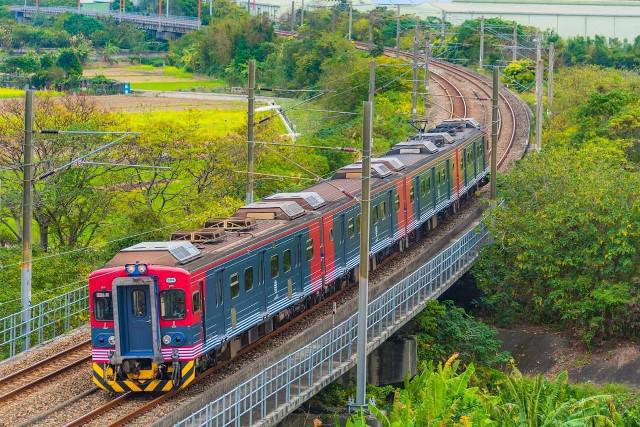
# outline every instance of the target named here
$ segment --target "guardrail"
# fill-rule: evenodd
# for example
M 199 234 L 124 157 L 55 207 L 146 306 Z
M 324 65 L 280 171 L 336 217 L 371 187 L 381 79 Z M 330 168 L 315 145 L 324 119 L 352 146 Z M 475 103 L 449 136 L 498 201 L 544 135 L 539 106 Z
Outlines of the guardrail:
M 29 308 L 31 320 L 27 323 L 22 321 L 22 316 L 25 310 L 13 313 L 0 319 L 0 360 L 11 358 L 32 346 L 43 343 L 83 324 L 88 320 L 88 287 L 85 285 L 69 292 L 41 302 Z M 27 337 L 29 341 L 27 346 Z
M 355 365 L 357 330 L 357 312 L 311 342 L 263 370 L 256 375 L 220 396 L 174 426 L 206 426 L 225 427 L 251 425 L 273 425 L 325 386 Z M 486 228 L 481 225 L 473 228 L 429 261 L 369 303 L 367 317 L 368 341 L 368 353 L 373 350 L 424 307 L 427 300 L 437 297 L 465 272 L 477 257 L 480 248 L 488 234 Z
M 156 26 L 167 29 L 191 31 L 196 30 L 200 27 L 200 22 L 197 17 L 175 16 L 163 16 L 155 14 L 145 14 L 130 12 L 120 13 L 120 11 L 99 11 L 60 6 L 50 7 L 20 6 L 11 6 L 10 10 L 13 12 L 20 12 L 24 14 L 34 14 L 57 15 L 67 13 L 78 14 L 86 16 L 108 18 L 112 18 L 119 21 L 126 21 L 135 23 L 141 25 Z

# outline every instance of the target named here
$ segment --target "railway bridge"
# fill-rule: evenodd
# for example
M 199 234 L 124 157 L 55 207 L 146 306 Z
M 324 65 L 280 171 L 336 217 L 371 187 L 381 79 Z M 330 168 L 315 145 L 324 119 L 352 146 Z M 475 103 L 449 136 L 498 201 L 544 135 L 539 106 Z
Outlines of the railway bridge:
M 69 7 L 51 7 L 29 6 L 11 6 L 10 10 L 18 20 L 28 20 L 32 19 L 37 15 L 54 16 L 67 13 L 78 14 L 91 17 L 112 19 L 118 22 L 128 22 L 140 28 L 154 32 L 159 39 L 174 39 L 179 36 L 199 29 L 201 25 L 201 20 L 196 17 L 176 17 L 153 14 L 146 15 L 119 10 L 100 11 Z
M 93 406 L 93 411 L 86 411 L 77 419 L 73 418 L 69 425 L 82 425 L 94 420 L 108 421 L 109 425 L 123 425 L 134 421 L 143 425 L 215 426 L 275 425 L 325 386 L 356 365 L 357 287 L 353 286 L 289 322 L 266 341 L 260 340 L 242 350 L 233 362 L 213 368 L 197 378 L 189 388 L 180 392 L 171 392 L 152 399 L 129 399 L 127 394 Z M 370 283 L 370 301 L 367 312 L 368 353 L 374 350 L 422 310 L 428 300 L 437 298 L 471 267 L 488 235 L 481 222 L 483 205 L 474 197 L 436 226 L 420 241 L 376 271 Z M 439 113 L 451 117 L 475 116 L 486 130 L 492 124 L 489 104 L 491 84 L 486 78 L 463 68 L 435 60 L 432 64 L 432 83 L 440 89 Z M 31 307 L 31 342 L 42 342 L 85 322 L 88 303 L 87 287 L 81 288 Z M 504 169 L 523 155 L 529 140 L 530 112 L 526 104 L 505 88 L 500 88 L 498 159 L 499 168 Z M 25 325 L 19 312 L 0 320 L 0 351 L 12 356 L 24 350 Z M 78 345 L 73 367 L 90 361 L 88 340 Z M 0 402 L 18 388 L 5 381 L 0 377 Z M 79 401 L 77 395 L 50 410 L 59 410 L 64 404 L 66 413 Z M 406 53 L 389 50 L 385 54 L 402 56 Z M 51 378 L 56 374 L 49 371 L 40 378 Z M 87 389 L 85 395 L 95 392 Z

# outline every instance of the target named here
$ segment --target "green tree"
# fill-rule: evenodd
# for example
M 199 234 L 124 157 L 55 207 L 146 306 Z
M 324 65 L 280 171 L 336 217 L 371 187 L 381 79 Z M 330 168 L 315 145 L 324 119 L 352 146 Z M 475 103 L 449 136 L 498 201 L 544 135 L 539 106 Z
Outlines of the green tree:
M 511 62 L 504 68 L 502 80 L 509 87 L 519 92 L 529 91 L 532 87 L 535 81 L 535 65 L 533 61 L 529 59 L 520 60 Z
M 72 49 L 62 49 L 58 57 L 57 65 L 65 71 L 69 75 L 82 75 L 82 66 L 79 58 L 76 52 Z

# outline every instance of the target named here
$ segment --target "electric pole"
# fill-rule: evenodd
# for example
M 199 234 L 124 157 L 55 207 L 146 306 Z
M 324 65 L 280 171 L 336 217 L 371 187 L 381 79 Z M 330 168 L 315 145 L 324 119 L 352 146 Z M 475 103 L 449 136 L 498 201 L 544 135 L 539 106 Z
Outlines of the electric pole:
M 541 32 L 537 32 L 536 51 L 536 76 L 535 74 L 536 82 L 536 151 L 541 151 L 542 117 L 542 112 L 543 108 L 542 104 L 543 68 L 541 48 L 542 42 L 542 36 Z
M 429 67 L 431 59 L 431 51 L 430 36 L 428 33 L 425 42 L 425 51 L 424 58 L 425 56 L 424 69 L 424 89 L 423 102 L 424 118 L 426 122 L 428 119 L 429 101 L 428 97 L 429 95 L 429 82 L 430 74 Z M 426 128 L 426 123 L 425 124 L 425 130 Z
M 248 64 L 249 71 L 248 94 L 248 122 L 247 126 L 248 152 L 247 190 L 246 199 L 247 204 L 253 203 L 254 185 L 254 152 L 255 148 L 254 131 L 254 124 L 255 84 L 255 60 L 251 59 Z
M 362 183 L 360 207 L 361 215 L 361 222 L 359 280 L 358 318 L 357 341 L 357 377 L 356 406 L 364 409 L 366 402 L 366 388 L 367 380 L 366 376 L 367 344 L 367 318 L 368 296 L 369 264 L 370 222 L 370 205 L 371 151 L 373 119 L 371 100 L 363 102 L 363 121 Z M 370 66 L 370 95 L 371 89 L 374 84 L 375 63 L 371 61 Z
M 291 3 L 291 27 L 290 31 L 293 33 L 294 32 L 295 18 L 295 4 L 293 0 Z
M 517 27 L 518 29 L 518 25 L 515 21 L 514 23 L 513 36 L 512 45 L 513 43 L 512 56 L 512 61 L 516 61 L 517 60 L 518 42 L 518 32 Z
M 349 4 L 349 12 L 348 31 L 348 40 L 351 41 L 352 39 L 352 21 L 353 17 L 352 10 L 352 1 L 350 1 Z
M 368 25 L 368 29 L 369 35 L 368 33 L 369 39 L 369 43 L 370 49 L 372 49 L 374 44 L 373 29 L 374 10 L 369 13 Z
M 399 52 L 400 50 L 400 5 L 397 5 L 396 25 L 396 51 Z
M 304 25 L 304 0 L 301 0 L 301 19 L 300 24 L 301 26 Z
M 446 23 L 445 25 L 446 17 L 446 13 L 443 9 L 442 13 L 441 24 L 441 46 L 444 46 L 445 44 L 445 29 Z
M 479 59 L 479 68 L 481 69 L 483 68 L 484 58 L 484 18 L 485 17 L 481 16 L 480 21 L 480 38 Z
M 25 349 L 28 349 L 30 345 L 31 319 L 31 311 L 30 313 L 32 293 L 31 289 L 32 273 L 32 226 L 33 204 L 32 186 L 33 182 L 33 142 L 34 90 L 27 89 L 25 95 L 25 119 L 23 154 L 23 185 L 22 246 L 21 283 L 21 291 L 22 321 L 24 325 L 25 343 Z
M 555 51 L 555 47 L 554 43 L 550 43 L 549 45 L 548 60 L 549 64 L 548 65 L 548 82 L 547 105 L 547 109 L 548 115 L 551 115 L 552 106 L 553 102 L 553 96 L 554 74 Z
M 336 32 L 336 11 L 335 6 L 332 6 L 331 11 L 331 32 L 334 33 Z
M 418 75 L 418 37 L 417 30 L 414 31 L 413 46 L 413 67 L 412 80 L 413 86 L 411 102 L 412 102 L 411 112 L 412 116 L 412 121 L 415 123 L 417 119 L 417 109 Z
M 169 6 L 170 0 L 166 0 L 166 9 L 165 16 L 168 17 L 169 17 Z
M 498 134 L 498 113 L 499 91 L 499 69 L 496 65 L 493 70 L 492 101 L 492 122 L 490 168 L 491 179 L 490 184 L 490 198 L 494 205 L 497 198 L 497 156 Z

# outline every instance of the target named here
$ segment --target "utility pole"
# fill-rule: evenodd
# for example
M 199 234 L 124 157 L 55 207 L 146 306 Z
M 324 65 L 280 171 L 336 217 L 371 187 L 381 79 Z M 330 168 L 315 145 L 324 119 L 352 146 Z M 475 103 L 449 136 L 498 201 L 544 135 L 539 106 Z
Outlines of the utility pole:
M 30 313 L 32 293 L 31 289 L 32 273 L 32 226 L 33 204 L 32 186 L 33 180 L 33 135 L 34 105 L 34 91 L 27 88 L 25 96 L 25 122 L 23 156 L 23 183 L 22 250 L 21 279 L 21 291 L 22 321 L 24 325 L 25 343 L 25 349 L 28 349 L 30 345 L 31 319 L 31 311 Z
M 429 106 L 429 98 L 428 100 L 429 92 L 429 86 L 430 72 L 429 68 L 431 59 L 431 51 L 430 36 L 428 33 L 425 42 L 425 51 L 424 58 L 425 56 L 424 69 L 424 88 L 423 103 L 424 117 L 425 121 L 428 120 Z M 426 128 L 426 122 L 425 124 L 425 130 Z
M 294 32 L 295 18 L 295 4 L 293 0 L 291 3 L 291 30 L 292 34 Z
M 255 83 L 256 79 L 255 74 L 255 60 L 251 59 L 248 64 L 249 71 L 248 94 L 248 122 L 247 126 L 248 152 L 247 190 L 246 199 L 247 204 L 253 203 L 254 185 L 254 152 L 255 148 L 254 131 L 254 125 Z
M 490 184 L 490 198 L 494 205 L 497 198 L 497 156 L 498 134 L 498 113 L 499 91 L 499 69 L 496 65 L 493 70 L 492 101 L 492 122 L 490 168 L 491 179 Z
M 441 24 L 441 46 L 444 46 L 445 44 L 445 29 L 446 23 L 445 25 L 446 17 L 446 13 L 443 9 L 442 13 Z
M 350 1 L 349 4 L 349 12 L 348 31 L 348 40 L 351 41 L 352 39 L 352 22 L 353 18 L 352 9 L 352 1 Z
M 479 68 L 481 69 L 483 68 L 484 58 L 484 18 L 485 17 L 481 16 L 480 21 L 480 38 L 479 59 Z
M 209 12 L 210 18 L 213 14 L 213 0 L 209 0 Z
M 372 49 L 374 44 L 373 39 L 374 41 L 373 34 L 373 28 L 374 10 L 369 13 L 368 25 L 369 39 L 369 45 L 370 49 Z
M 538 152 L 541 150 L 542 118 L 542 112 L 543 108 L 542 103 L 543 68 L 541 48 L 542 42 L 542 36 L 541 32 L 537 32 L 536 49 L 536 76 L 535 74 L 536 82 L 536 143 L 535 147 Z
M 513 36 L 512 45 L 513 43 L 512 56 L 512 61 L 516 62 L 517 58 L 518 46 L 518 25 L 515 21 L 514 23 Z
M 397 5 L 396 25 L 396 51 L 399 52 L 400 50 L 400 5 Z
M 362 180 L 361 199 L 360 203 L 361 211 L 361 222 L 359 280 L 358 318 L 357 341 L 357 376 L 356 407 L 364 409 L 366 402 L 366 388 L 367 380 L 366 376 L 367 344 L 367 318 L 368 296 L 369 264 L 370 224 L 370 204 L 371 152 L 373 120 L 372 107 L 372 101 L 366 101 L 362 103 L 364 108 L 363 127 Z M 372 86 L 375 87 L 372 78 L 375 72 L 375 65 L 372 60 L 370 67 L 370 95 Z
M 301 26 L 304 25 L 304 0 L 301 0 L 301 19 L 300 24 Z
M 548 115 L 551 115 L 553 100 L 554 73 L 555 51 L 555 47 L 554 43 L 549 43 L 548 62 L 548 82 L 547 105 L 547 109 Z
M 170 0 L 166 0 L 166 7 L 165 16 L 168 17 L 169 15 L 169 6 Z
M 415 123 L 417 119 L 417 109 L 418 75 L 418 35 L 416 29 L 414 33 L 413 46 L 413 53 L 412 80 L 413 86 L 411 102 L 412 102 L 411 112 L 412 116 L 412 121 Z
M 336 10 L 335 6 L 332 6 L 331 11 L 331 32 L 334 33 L 336 32 Z

